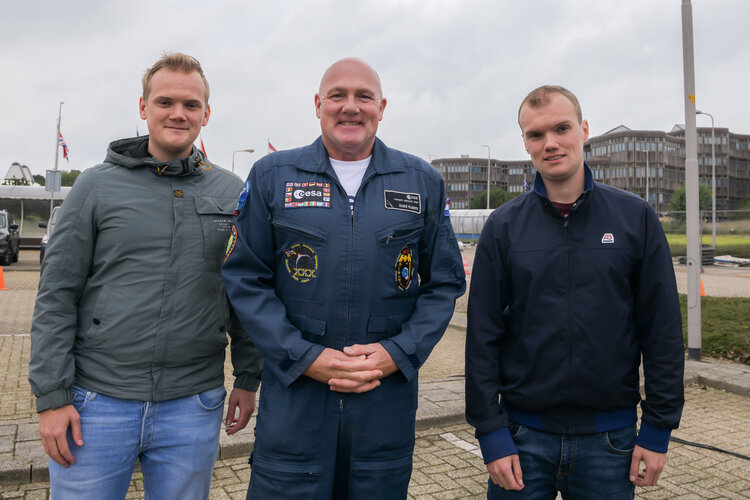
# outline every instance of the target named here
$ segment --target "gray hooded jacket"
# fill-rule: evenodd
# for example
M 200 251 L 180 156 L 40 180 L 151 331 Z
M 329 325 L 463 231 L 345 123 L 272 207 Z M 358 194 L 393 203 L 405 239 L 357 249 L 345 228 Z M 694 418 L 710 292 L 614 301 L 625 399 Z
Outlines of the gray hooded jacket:
M 155 401 L 184 397 L 222 385 L 227 330 L 231 334 L 235 387 L 253 391 L 258 387 L 262 361 L 256 349 L 234 317 L 227 300 L 220 270 L 232 225 L 233 211 L 243 184 L 237 177 L 209 162 L 195 147 L 190 157 L 163 163 L 147 154 L 148 136 L 111 142 L 104 163 L 81 173 L 65 200 L 44 259 L 32 325 L 29 377 L 39 412 L 71 403 L 70 387 L 75 384 L 116 398 Z

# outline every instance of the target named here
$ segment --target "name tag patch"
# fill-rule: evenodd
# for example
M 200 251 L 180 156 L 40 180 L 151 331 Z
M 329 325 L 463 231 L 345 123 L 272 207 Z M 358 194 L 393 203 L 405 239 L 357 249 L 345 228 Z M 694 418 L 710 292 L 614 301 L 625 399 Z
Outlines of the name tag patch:
M 417 214 L 421 214 L 421 195 L 418 193 L 410 193 L 386 190 L 384 192 L 384 200 L 385 208 L 391 210 L 398 210 L 410 212 Z
M 330 199 L 330 183 L 324 182 L 286 182 L 284 194 L 284 208 L 319 207 L 330 208 L 331 204 Z

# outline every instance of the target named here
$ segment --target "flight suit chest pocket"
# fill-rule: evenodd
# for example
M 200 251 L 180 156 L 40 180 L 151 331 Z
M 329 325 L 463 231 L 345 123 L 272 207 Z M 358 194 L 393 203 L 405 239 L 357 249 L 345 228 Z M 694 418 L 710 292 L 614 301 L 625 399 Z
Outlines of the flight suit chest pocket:
M 212 270 L 220 270 L 226 248 L 232 228 L 232 221 L 236 199 L 232 198 L 199 196 L 195 198 L 195 209 L 200 222 L 203 240 L 203 267 Z
M 277 292 L 284 300 L 291 299 L 313 302 L 324 302 L 326 293 L 323 277 L 328 269 L 327 264 L 331 258 L 328 254 L 330 250 L 328 240 L 328 232 L 321 228 L 301 220 L 295 220 L 288 217 L 276 215 L 271 221 L 274 227 L 274 239 L 277 250 L 276 273 L 276 286 Z
M 394 293 L 398 295 L 416 295 L 418 287 L 418 278 L 420 243 L 425 221 L 421 219 L 409 221 L 380 230 L 375 233 L 377 248 L 377 268 L 376 278 L 381 291 L 390 290 L 385 296 L 390 296 Z

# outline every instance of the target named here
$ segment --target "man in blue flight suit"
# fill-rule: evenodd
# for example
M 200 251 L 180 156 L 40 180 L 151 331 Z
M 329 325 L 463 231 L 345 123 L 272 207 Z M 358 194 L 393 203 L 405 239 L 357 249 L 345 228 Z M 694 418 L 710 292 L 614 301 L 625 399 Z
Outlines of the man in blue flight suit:
M 254 165 L 241 196 L 223 270 L 227 291 L 241 321 L 266 361 L 259 407 L 248 499 L 308 498 L 393 499 L 406 498 L 412 463 L 418 370 L 443 334 L 453 312 L 455 299 L 465 291 L 465 281 L 460 252 L 444 206 L 444 182 L 432 167 L 419 158 L 386 147 L 375 135 L 386 105 L 377 73 L 362 60 L 350 58 L 336 62 L 325 72 L 314 100 L 323 135 L 308 147 L 270 154 Z

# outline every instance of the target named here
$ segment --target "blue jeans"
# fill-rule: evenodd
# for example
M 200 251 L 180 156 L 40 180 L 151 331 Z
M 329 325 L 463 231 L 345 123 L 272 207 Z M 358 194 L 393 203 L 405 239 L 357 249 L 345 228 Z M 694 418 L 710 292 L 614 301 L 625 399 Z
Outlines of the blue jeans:
M 204 499 L 208 497 L 213 469 L 218 453 L 220 427 L 226 390 L 222 386 L 192 396 L 159 402 L 116 399 L 78 387 L 73 387 L 74 405 L 80 415 L 84 446 L 77 447 L 68 431 L 68 442 L 76 463 L 66 468 L 49 460 L 51 495 L 52 500 L 75 499 L 122 499 L 126 496 L 137 459 L 141 462 L 146 499 Z
M 511 423 L 511 434 L 518 449 L 524 485 L 521 491 L 506 491 L 489 480 L 487 500 L 524 498 L 543 499 L 554 499 L 559 491 L 564 499 L 596 499 L 617 500 L 634 498 L 634 486 L 629 480 L 629 471 L 636 435 L 635 425 L 612 431 L 597 434 L 565 435 L 544 432 Z

